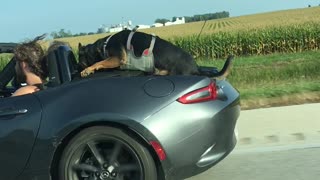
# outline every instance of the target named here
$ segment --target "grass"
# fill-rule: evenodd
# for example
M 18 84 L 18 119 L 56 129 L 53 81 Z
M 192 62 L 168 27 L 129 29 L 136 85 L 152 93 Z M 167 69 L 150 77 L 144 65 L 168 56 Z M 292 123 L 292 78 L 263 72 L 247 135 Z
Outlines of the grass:
M 261 87 L 262 86 L 272 84 L 282 84 L 285 82 L 289 82 L 303 80 L 314 80 L 320 78 L 320 73 L 319 69 L 320 65 L 320 51 L 309 51 L 307 52 L 296 53 L 282 54 L 275 54 L 263 56 L 237 57 L 234 59 L 232 71 L 229 77 L 230 81 L 234 84 L 243 89 L 248 88 L 247 84 L 249 83 L 252 85 Z M 221 69 L 224 63 L 224 60 L 215 60 L 201 59 L 196 62 L 202 66 L 215 66 Z
M 4 67 L 9 61 L 12 57 L 12 54 L 0 54 L 0 70 L 1 72 Z
M 313 94 L 316 92 L 320 92 L 320 51 L 310 51 L 306 52 L 285 54 L 276 54 L 264 56 L 242 57 L 235 58 L 232 70 L 228 78 L 232 85 L 240 91 L 243 102 L 247 101 L 263 99 L 268 100 L 268 99 L 279 98 L 286 96 L 301 94 Z M 220 60 L 215 61 L 206 59 L 204 60 L 198 60 L 198 64 L 204 66 L 216 66 L 220 69 L 222 68 L 224 61 Z M 295 101 L 295 99 L 286 98 L 285 102 L 281 102 L 284 104 L 291 104 L 291 101 Z M 317 93 L 313 96 L 320 96 Z M 303 102 L 303 98 L 299 101 Z
M 320 91 L 320 83 L 316 81 L 310 81 L 312 82 L 304 81 L 298 81 L 294 83 L 287 83 L 275 86 L 271 86 L 257 87 L 250 89 L 244 89 L 240 90 L 241 94 L 241 98 L 245 100 L 247 99 L 268 98 L 279 97 L 292 94 L 304 93 L 315 92 Z

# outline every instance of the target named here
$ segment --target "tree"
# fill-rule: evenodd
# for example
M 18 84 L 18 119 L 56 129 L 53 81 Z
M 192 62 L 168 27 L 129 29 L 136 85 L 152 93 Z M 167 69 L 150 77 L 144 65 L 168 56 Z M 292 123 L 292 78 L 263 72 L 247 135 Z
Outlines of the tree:
M 155 23 L 159 23 L 166 24 L 164 23 L 171 21 L 167 19 L 162 18 L 164 19 L 157 19 L 156 18 Z
M 55 39 L 59 38 L 59 37 L 58 33 L 54 31 L 55 32 L 53 32 L 50 34 L 53 39 Z
M 97 34 L 106 33 L 106 32 L 105 28 L 99 28 L 97 32 Z
M 82 36 L 84 36 L 88 34 L 88 33 L 81 32 L 79 35 Z
M 187 16 L 185 16 L 185 21 L 186 23 L 200 21 L 215 19 L 224 18 L 228 18 L 230 16 L 229 12 L 225 11 L 221 11 L 223 12 L 210 13 L 206 14 L 195 15 L 191 17 Z M 164 19 L 157 19 L 156 22 L 163 23 L 167 22 L 170 20 Z M 173 16 L 172 21 L 175 21 L 176 19 L 176 17 L 174 17 Z
M 74 34 L 73 37 L 82 36 L 84 36 L 88 34 L 83 32 L 82 32 L 80 33 Z
M 60 29 L 60 31 L 59 32 L 55 32 L 55 31 L 50 34 L 54 39 L 68 37 L 72 37 L 73 36 L 70 30 L 69 29 L 66 33 L 65 29 Z
M 173 17 L 172 18 L 172 22 L 176 21 L 177 17 L 175 16 Z

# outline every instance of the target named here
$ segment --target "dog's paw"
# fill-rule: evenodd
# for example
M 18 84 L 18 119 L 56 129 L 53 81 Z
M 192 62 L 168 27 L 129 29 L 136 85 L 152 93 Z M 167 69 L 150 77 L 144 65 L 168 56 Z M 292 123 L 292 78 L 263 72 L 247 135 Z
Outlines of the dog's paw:
M 84 69 L 81 73 L 81 77 L 85 77 L 89 75 L 94 73 L 94 70 L 92 70 L 88 68 Z
M 121 61 L 120 59 L 120 65 L 126 65 L 128 63 L 126 59 L 122 59 Z

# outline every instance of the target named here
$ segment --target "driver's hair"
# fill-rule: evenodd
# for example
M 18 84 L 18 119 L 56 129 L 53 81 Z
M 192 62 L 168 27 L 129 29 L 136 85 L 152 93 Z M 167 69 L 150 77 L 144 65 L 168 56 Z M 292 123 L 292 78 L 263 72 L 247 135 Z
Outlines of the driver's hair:
M 38 76 L 42 79 L 46 79 L 48 73 L 47 72 L 46 64 L 44 58 L 44 52 L 40 44 L 36 42 L 39 40 L 35 38 L 35 40 L 19 44 L 14 50 L 14 57 L 17 62 L 25 62 L 28 66 L 31 72 Z

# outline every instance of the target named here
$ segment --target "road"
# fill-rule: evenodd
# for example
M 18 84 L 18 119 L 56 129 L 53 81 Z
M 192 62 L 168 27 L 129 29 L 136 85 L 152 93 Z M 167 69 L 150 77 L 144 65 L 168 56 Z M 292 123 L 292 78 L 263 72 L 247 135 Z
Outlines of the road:
M 207 171 L 197 176 L 187 179 L 188 180 L 313 180 L 320 179 L 320 104 L 306 104 L 308 105 L 293 106 L 252 110 L 242 112 L 238 122 L 239 137 L 236 149 L 225 159 L 218 164 Z
M 205 172 L 197 176 L 187 179 L 190 180 L 315 180 L 320 178 L 320 145 L 319 148 L 312 148 L 275 151 L 255 152 L 235 153 L 237 152 L 231 154 L 217 165 Z

